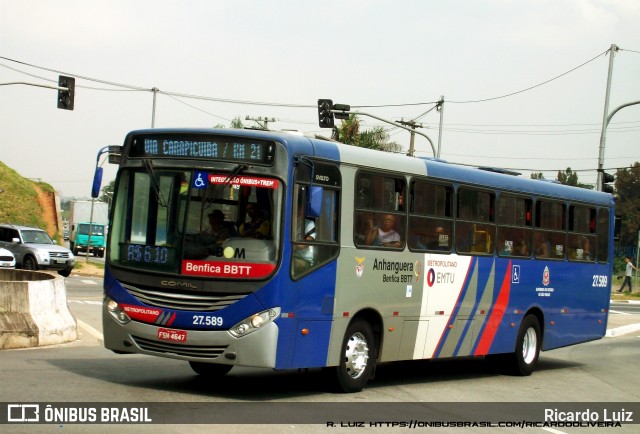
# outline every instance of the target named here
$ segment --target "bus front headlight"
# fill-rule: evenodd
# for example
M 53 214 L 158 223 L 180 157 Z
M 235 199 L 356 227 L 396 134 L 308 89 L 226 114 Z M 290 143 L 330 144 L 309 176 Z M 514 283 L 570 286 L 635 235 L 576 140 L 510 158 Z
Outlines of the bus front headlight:
M 229 331 L 230 334 L 236 338 L 245 336 L 258 330 L 278 318 L 280 314 L 280 308 L 278 307 L 259 312 L 247 318 L 233 326 Z
M 107 310 L 113 317 L 115 319 L 120 323 L 124 325 L 125 324 L 131 321 L 131 319 L 123 309 L 119 305 L 115 300 L 109 300 L 107 304 Z

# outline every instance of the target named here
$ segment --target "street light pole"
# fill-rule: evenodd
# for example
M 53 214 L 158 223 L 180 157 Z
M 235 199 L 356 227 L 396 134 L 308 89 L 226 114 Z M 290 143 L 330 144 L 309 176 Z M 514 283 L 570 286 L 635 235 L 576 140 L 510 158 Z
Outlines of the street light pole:
M 156 102 L 157 94 L 159 91 L 159 89 L 155 87 L 150 90 L 153 92 L 153 100 L 152 113 L 152 117 L 151 128 L 155 128 L 155 122 L 156 106 Z
M 616 45 L 612 43 L 609 53 L 610 58 L 609 63 L 607 83 L 603 119 L 600 142 L 599 148 L 598 167 L 596 187 L 596 190 L 601 190 L 603 172 L 604 156 L 606 137 L 606 131 L 608 123 L 609 111 L 609 105 L 612 76 L 614 56 L 618 49 Z
M 440 113 L 439 131 L 438 138 L 438 144 L 437 149 L 436 158 L 440 158 L 441 148 L 442 135 L 443 123 L 444 100 L 444 96 L 441 96 L 441 99 L 438 104 Z

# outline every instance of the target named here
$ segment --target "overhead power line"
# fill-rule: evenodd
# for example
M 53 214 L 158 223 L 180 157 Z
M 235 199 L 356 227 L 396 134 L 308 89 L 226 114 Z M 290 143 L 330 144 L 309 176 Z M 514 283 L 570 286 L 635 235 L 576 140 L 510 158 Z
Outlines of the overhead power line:
M 142 87 L 95 78 L 44 67 L 13 59 L 1 56 L 0 59 L 37 69 L 73 77 L 84 80 L 121 88 L 131 91 L 136 91 L 155 92 L 169 96 L 215 102 L 248 105 L 295 108 L 316 108 L 316 105 L 272 102 L 241 100 L 229 98 L 222 98 L 168 91 L 163 91 L 153 87 Z M 485 102 L 509 97 L 537 88 L 560 78 L 592 62 L 606 53 L 610 50 L 608 49 L 591 59 L 565 72 L 545 81 L 518 91 L 512 92 L 504 95 L 474 100 L 448 100 L 447 103 L 462 104 Z M 365 108 L 405 107 L 436 104 L 440 101 L 401 103 L 393 104 L 361 105 L 352 104 L 351 107 L 360 109 Z M 0 65 L 28 75 L 28 73 L 0 64 Z M 114 90 L 112 89 L 94 89 L 97 90 Z M 37 77 L 47 81 L 48 79 L 41 77 Z

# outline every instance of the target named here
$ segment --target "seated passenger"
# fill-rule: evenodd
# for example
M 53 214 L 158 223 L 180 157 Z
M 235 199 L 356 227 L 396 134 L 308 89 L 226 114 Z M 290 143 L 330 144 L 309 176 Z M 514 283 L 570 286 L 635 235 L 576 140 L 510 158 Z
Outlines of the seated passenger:
M 354 237 L 356 245 L 362 245 L 366 244 L 367 237 L 374 226 L 374 217 L 372 212 L 359 212 L 356 220 L 354 232 Z
M 516 255 L 521 256 L 530 256 L 529 247 L 528 243 L 527 243 L 526 239 L 522 238 L 518 241 L 518 243 L 516 253 Z
M 575 249 L 571 249 L 569 256 L 571 260 L 572 259 L 586 261 L 592 261 L 592 257 L 590 251 L 590 245 L 589 240 L 586 236 L 581 236 L 577 241 L 577 245 Z
M 202 231 L 197 234 L 187 235 L 184 254 L 186 259 L 203 259 L 210 255 L 218 256 L 219 247 L 223 241 L 232 236 L 232 232 L 228 225 L 224 221 L 224 215 L 221 211 L 217 209 L 208 214 L 209 222 L 210 227 Z
M 429 243 L 428 247 L 430 250 L 434 250 L 449 251 L 449 238 L 445 231 L 444 227 L 438 226 L 434 229 L 433 240 Z
M 271 226 L 269 221 L 263 217 L 263 214 L 254 202 L 246 205 L 246 212 L 250 219 L 249 222 L 242 223 L 238 229 L 240 237 L 250 237 L 259 239 L 270 238 Z
M 231 231 L 224 221 L 224 215 L 221 211 L 217 209 L 208 214 L 209 222 L 210 227 L 199 234 L 200 243 L 206 245 L 216 245 L 221 243 L 232 235 Z
M 548 258 L 550 254 L 550 244 L 548 240 L 544 239 L 543 235 L 539 232 L 535 232 L 534 237 L 534 253 L 536 257 L 543 258 Z
M 395 247 L 401 247 L 401 239 L 399 234 L 393 229 L 395 225 L 395 216 L 390 214 L 386 214 L 382 216 L 382 222 L 380 227 L 374 227 L 369 230 L 365 244 L 374 246 Z
M 294 264 L 296 272 L 301 272 L 308 268 L 316 263 L 316 252 L 314 246 L 298 244 L 294 246 L 294 250 L 293 255 L 295 263 Z M 316 239 L 316 231 L 315 220 L 308 218 L 304 218 L 298 221 L 304 222 L 304 228 L 300 227 L 296 234 L 296 241 L 312 241 Z

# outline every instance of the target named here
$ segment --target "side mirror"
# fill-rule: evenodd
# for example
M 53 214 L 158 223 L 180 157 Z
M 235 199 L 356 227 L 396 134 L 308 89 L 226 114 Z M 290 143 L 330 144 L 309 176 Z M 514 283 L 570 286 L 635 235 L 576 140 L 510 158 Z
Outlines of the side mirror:
M 309 188 L 307 208 L 306 213 L 306 217 L 311 218 L 317 218 L 320 216 L 322 208 L 323 188 L 319 186 L 312 186 Z
M 18 238 L 12 238 L 11 242 L 17 244 L 21 243 L 20 242 L 20 239 Z
M 91 197 L 94 198 L 98 198 L 100 193 L 101 184 L 103 172 L 103 168 L 101 167 L 96 167 L 93 182 L 91 193 Z

